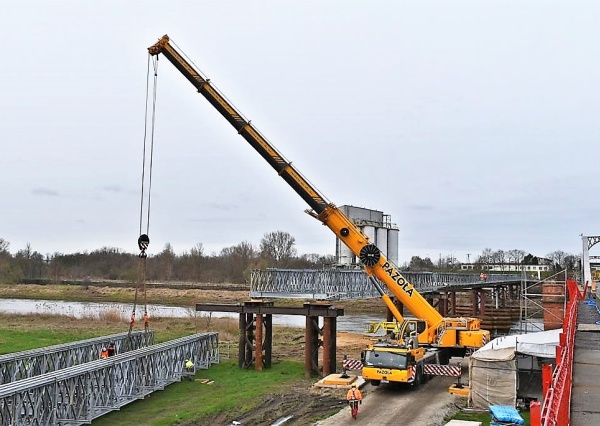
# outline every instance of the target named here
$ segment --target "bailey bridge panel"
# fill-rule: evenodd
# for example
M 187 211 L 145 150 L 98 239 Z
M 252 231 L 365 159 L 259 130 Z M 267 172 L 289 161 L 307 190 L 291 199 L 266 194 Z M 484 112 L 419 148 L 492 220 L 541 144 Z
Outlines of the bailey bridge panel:
M 218 333 L 201 333 L 119 354 L 111 357 L 82 364 L 6 384 L 0 385 L 0 424 L 16 426 L 25 425 L 76 425 L 89 424 L 92 420 L 132 402 L 181 379 L 185 374 L 185 359 L 191 359 L 197 368 L 204 369 L 219 361 Z
M 0 385 L 27 378 L 85 363 L 98 359 L 102 348 L 110 342 L 114 343 L 117 354 L 129 350 L 138 349 L 153 344 L 154 340 L 154 331 L 137 331 L 130 334 L 126 332 L 56 345 L 8 354 L 0 355 Z
M 251 275 L 250 296 L 254 298 L 294 298 L 326 300 L 356 299 L 367 298 L 379 298 L 380 296 L 363 270 L 356 269 L 308 270 L 280 269 L 267 269 L 265 270 L 252 270 Z M 488 274 L 486 281 L 482 281 L 479 274 L 437 273 L 419 272 L 403 272 L 403 276 L 422 294 L 450 290 L 465 289 L 521 282 L 522 278 L 521 274 Z

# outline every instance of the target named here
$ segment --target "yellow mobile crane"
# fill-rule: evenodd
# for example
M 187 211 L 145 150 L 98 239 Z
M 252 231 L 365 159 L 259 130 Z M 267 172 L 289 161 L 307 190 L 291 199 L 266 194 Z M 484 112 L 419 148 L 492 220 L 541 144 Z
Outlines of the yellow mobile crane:
M 149 55 L 156 56 L 162 53 L 183 75 L 235 129 L 312 208 L 305 211 L 326 226 L 359 258 L 370 281 L 376 288 L 399 325 L 398 344 L 382 342 L 371 346 L 365 351 L 363 377 L 377 384 L 388 381 L 419 382 L 423 374 L 422 364 L 428 360 L 425 347 L 441 349 L 461 355 L 468 348 L 479 348 L 489 341 L 490 331 L 480 330 L 480 320 L 476 318 L 446 318 L 441 316 L 402 275 L 395 266 L 344 213 L 317 191 L 274 147 L 215 87 L 207 78 L 174 47 L 167 35 L 148 48 Z M 404 319 L 390 297 L 383 289 L 379 282 L 383 283 L 397 299 L 413 314 L 416 319 Z M 449 356 L 438 357 L 438 362 L 447 363 Z

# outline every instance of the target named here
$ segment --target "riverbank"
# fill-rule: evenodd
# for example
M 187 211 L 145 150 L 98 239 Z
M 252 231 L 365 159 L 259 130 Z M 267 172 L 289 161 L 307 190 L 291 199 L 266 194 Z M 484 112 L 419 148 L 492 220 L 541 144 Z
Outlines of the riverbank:
M 133 303 L 135 299 L 135 288 L 129 288 L 106 286 L 66 285 L 62 284 L 50 285 L 22 284 L 0 284 L 0 298 L 11 299 L 57 300 L 83 302 L 108 302 Z M 222 289 L 217 286 L 212 286 L 213 290 L 206 287 L 202 289 L 176 289 L 151 286 L 146 288 L 146 302 L 150 304 L 158 304 L 193 308 L 198 303 L 210 303 L 231 304 L 240 303 L 250 299 L 248 290 L 240 290 Z M 334 301 L 330 302 L 337 307 L 342 308 L 349 314 L 367 313 L 373 315 L 380 315 L 383 321 L 385 317 L 385 307 L 381 300 L 376 298 L 355 300 Z M 299 299 L 276 299 L 276 306 L 301 306 L 306 301 Z M 141 291 L 138 295 L 138 303 L 144 300 Z

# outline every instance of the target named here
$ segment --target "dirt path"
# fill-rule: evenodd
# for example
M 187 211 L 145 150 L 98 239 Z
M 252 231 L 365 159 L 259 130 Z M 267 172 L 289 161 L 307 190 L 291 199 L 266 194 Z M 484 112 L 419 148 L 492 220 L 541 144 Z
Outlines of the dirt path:
M 317 426 L 364 425 L 396 425 L 401 424 L 405 426 L 440 426 L 444 424 L 444 416 L 456 412 L 455 401 L 455 396 L 446 391 L 453 382 L 452 378 L 438 377 L 427 382 L 417 389 L 412 389 L 381 386 L 377 388 L 367 385 L 364 389 L 365 396 L 356 421 L 351 418 L 348 407 L 346 407 L 336 414 L 315 424 Z
M 202 422 L 201 424 L 271 426 L 280 422 L 285 426 L 315 425 L 313 426 L 374 425 L 432 426 L 441 426 L 445 423 L 444 417 L 457 412 L 457 405 L 463 401 L 446 391 L 454 379 L 446 377 L 437 377 L 430 380 L 417 389 L 403 387 L 381 386 L 377 388 L 367 385 L 363 388 L 364 400 L 356 420 L 352 419 L 345 400 L 346 389 L 324 389 L 305 384 L 298 384 L 285 393 L 267 396 L 261 405 L 248 412 L 234 416 L 224 413 Z M 314 421 L 319 418 L 323 420 Z

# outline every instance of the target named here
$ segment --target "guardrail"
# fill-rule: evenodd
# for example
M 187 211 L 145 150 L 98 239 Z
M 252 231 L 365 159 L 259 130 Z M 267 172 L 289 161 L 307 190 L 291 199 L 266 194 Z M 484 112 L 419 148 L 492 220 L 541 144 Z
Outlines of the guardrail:
M 181 379 L 185 373 L 185 359 L 193 360 L 196 368 L 207 368 L 211 365 L 219 362 L 218 333 L 203 333 L 193 335 L 90 362 L 2 385 L 0 385 L 0 424 L 13 426 L 38 425 L 76 425 L 89 424 L 92 420 L 132 402 Z
M 127 332 L 110 335 L 24 351 L 0 355 L 0 385 L 18 380 L 24 379 L 99 359 L 101 348 L 107 346 L 110 342 L 114 343 L 115 349 L 117 354 L 125 351 L 126 346 L 131 349 L 138 349 L 153 344 L 154 340 L 154 331 L 135 331 L 130 334 L 131 341 L 126 345 L 128 337 Z
M 539 402 L 532 402 L 530 407 L 531 413 L 531 426 L 545 426 L 566 425 L 570 424 L 570 406 L 573 372 L 573 363 L 578 306 L 579 302 L 587 290 L 587 284 L 583 294 L 579 292 L 576 281 L 567 280 L 569 298 L 563 322 L 562 332 L 559 336 L 559 344 L 556 348 L 556 367 L 553 372 L 550 384 L 541 406 Z

